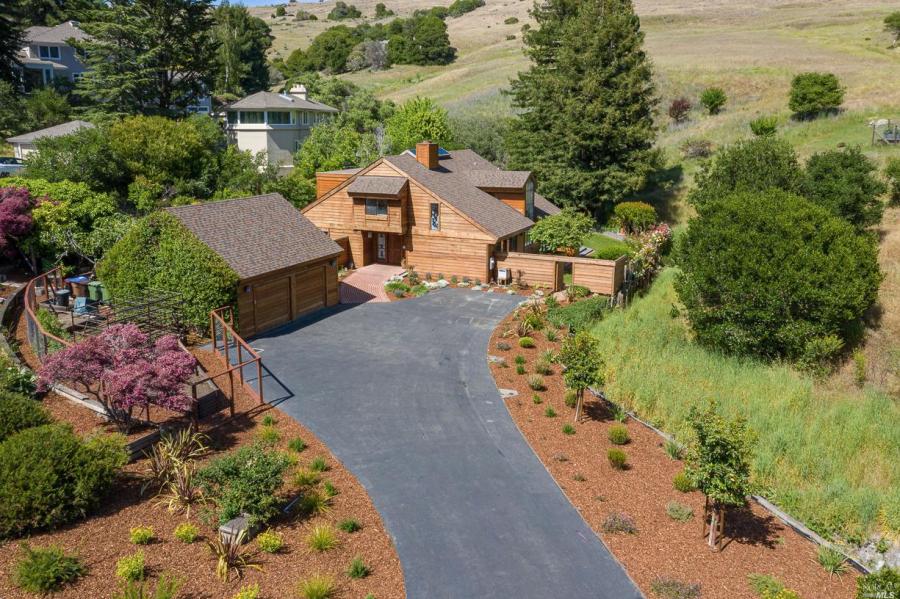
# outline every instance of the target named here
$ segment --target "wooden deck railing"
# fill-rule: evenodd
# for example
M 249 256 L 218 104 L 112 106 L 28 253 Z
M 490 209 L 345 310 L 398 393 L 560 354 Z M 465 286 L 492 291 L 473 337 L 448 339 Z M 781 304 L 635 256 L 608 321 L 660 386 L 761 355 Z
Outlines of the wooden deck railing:
M 210 312 L 210 323 L 213 352 L 225 359 L 228 369 L 209 378 L 228 375 L 231 383 L 233 399 L 235 377 L 249 395 L 263 405 L 264 397 L 261 360 L 257 352 L 238 335 L 234 329 L 234 315 L 232 306 L 226 306 Z M 257 378 L 257 391 L 245 382 L 244 367 L 255 365 Z M 232 364 L 232 354 L 236 358 Z
M 60 267 L 57 267 L 30 280 L 26 286 L 24 298 L 24 305 L 26 314 L 27 336 L 28 342 L 39 362 L 48 352 L 48 346 L 51 341 L 59 344 L 64 347 L 72 345 L 70 341 L 62 339 L 46 331 L 37 317 L 41 302 L 54 300 L 54 295 L 50 292 L 62 288 L 64 285 Z

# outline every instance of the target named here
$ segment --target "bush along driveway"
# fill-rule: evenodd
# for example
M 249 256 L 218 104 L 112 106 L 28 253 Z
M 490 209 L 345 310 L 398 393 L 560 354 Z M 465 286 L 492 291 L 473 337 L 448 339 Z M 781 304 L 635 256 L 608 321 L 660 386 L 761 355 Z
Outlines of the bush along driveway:
M 641 596 L 627 575 L 574 509 L 521 436 L 499 396 L 486 363 L 486 349 L 492 330 L 522 298 L 447 288 L 415 300 L 386 304 L 371 303 L 297 323 L 253 340 L 270 372 L 265 379 L 267 401 L 285 400 L 278 406 L 317 434 L 366 487 L 397 546 L 409 598 L 477 597 L 634 599 Z

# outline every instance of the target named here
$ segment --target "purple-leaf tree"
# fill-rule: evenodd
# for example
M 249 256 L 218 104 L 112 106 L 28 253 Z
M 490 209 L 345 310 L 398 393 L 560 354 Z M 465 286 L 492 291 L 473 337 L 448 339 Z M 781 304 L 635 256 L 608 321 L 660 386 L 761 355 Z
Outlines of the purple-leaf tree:
M 88 338 L 49 356 L 42 366 L 39 378 L 39 389 L 47 389 L 53 382 L 68 381 L 78 384 L 102 403 L 110 419 L 125 433 L 130 431 L 135 411 L 148 410 L 151 405 L 175 411 L 189 411 L 193 401 L 186 391 L 186 385 L 193 374 L 197 363 L 196 359 L 181 348 L 175 335 L 165 336 L 153 343 L 135 324 L 111 326 L 99 335 Z
M 24 188 L 14 187 L 0 187 L 0 251 L 8 257 L 15 257 L 17 253 L 25 259 L 32 271 L 36 272 L 36 256 L 25 253 L 24 241 L 32 233 L 34 226 L 32 212 L 35 202 L 28 190 Z

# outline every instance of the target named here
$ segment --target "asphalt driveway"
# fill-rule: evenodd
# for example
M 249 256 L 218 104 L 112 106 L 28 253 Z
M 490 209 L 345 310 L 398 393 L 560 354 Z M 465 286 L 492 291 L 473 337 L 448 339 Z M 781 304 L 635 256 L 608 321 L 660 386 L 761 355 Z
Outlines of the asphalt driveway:
M 498 393 L 485 361 L 491 330 L 522 298 L 447 288 L 414 300 L 339 308 L 311 320 L 301 321 L 253 340 L 269 372 L 264 379 L 267 401 L 284 400 L 278 406 L 317 434 L 366 487 L 396 544 L 410 598 L 629 599 L 642 597 L 631 581 L 561 492 L 515 427 Z

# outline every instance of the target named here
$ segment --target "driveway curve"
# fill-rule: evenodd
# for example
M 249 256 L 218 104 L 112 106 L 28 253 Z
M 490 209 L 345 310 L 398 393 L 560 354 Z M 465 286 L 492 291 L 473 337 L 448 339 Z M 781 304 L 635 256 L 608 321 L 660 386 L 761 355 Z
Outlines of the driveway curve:
M 264 378 L 267 402 L 279 402 L 279 408 L 311 429 L 364 484 L 397 546 L 409 598 L 630 599 L 642 597 L 631 580 L 575 510 L 519 433 L 499 395 L 485 361 L 491 331 L 522 298 L 447 288 L 413 300 L 342 307 L 253 339 L 269 372 Z

